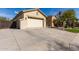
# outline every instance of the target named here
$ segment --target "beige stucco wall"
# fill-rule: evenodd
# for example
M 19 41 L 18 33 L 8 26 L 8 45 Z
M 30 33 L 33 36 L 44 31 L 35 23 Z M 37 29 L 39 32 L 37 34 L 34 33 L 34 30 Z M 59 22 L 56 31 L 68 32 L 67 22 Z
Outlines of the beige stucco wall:
M 56 21 L 56 17 L 54 16 L 52 16 L 52 27 L 56 27 L 55 26 L 53 22 L 55 19 Z
M 46 17 L 36 10 L 37 11 L 28 12 L 24 13 L 24 19 L 28 17 L 29 16 L 40 18 L 43 18 L 44 20 L 43 19 L 44 23 L 44 27 L 46 27 Z M 37 12 L 38 14 L 39 15 L 36 14 Z
M 20 19 L 20 29 L 23 29 L 27 28 L 27 22 L 28 24 L 27 20 L 23 19 Z
M 24 17 L 28 16 L 32 16 L 42 18 L 47 18 L 41 14 L 41 13 L 36 10 L 37 11 L 33 11 L 24 13 Z M 37 14 L 38 12 L 38 16 Z
M 56 20 L 56 17 L 54 16 L 48 16 L 46 22 L 47 27 L 55 27 L 54 24 L 54 22 L 52 21 Z
M 20 21 L 20 27 L 21 29 L 24 29 L 29 27 L 29 19 L 28 16 L 31 16 L 31 17 L 36 17 L 36 18 L 43 18 L 44 20 L 41 20 L 41 21 L 44 21 L 42 22 L 43 27 L 46 27 L 46 17 L 42 15 L 40 12 L 37 11 L 26 12 L 26 13 L 24 13 L 24 17 L 22 21 Z M 39 24 L 35 23 L 32 21 L 30 20 L 31 22 L 33 22 L 33 25 L 31 27 L 33 27 L 33 25 L 38 25 L 38 27 L 42 27 Z M 36 13 L 38 12 L 38 15 Z M 34 20 L 36 22 L 36 21 Z M 38 20 L 39 20 L 39 19 Z M 40 21 L 39 21 L 40 22 Z
M 43 27 L 46 27 L 46 17 L 39 12 L 37 11 L 31 11 L 29 12 L 25 12 L 21 15 L 16 18 L 17 22 L 17 28 L 20 27 L 18 28 L 23 29 L 28 28 L 28 20 L 29 20 L 28 16 L 39 18 L 45 19 L 41 21 L 43 21 Z M 34 24 L 40 26 L 36 23 L 34 23 Z M 38 13 L 38 14 L 37 15 L 37 13 Z

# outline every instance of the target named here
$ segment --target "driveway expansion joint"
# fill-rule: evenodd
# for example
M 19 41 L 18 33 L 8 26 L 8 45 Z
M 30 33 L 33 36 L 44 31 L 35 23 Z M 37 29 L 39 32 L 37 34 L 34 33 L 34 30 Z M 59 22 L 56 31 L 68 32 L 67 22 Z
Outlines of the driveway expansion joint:
M 12 30 L 9 31 L 12 33 L 13 37 L 16 42 L 17 45 L 19 49 L 20 52 L 21 50 L 20 45 L 19 44 L 15 36 L 15 35 Z

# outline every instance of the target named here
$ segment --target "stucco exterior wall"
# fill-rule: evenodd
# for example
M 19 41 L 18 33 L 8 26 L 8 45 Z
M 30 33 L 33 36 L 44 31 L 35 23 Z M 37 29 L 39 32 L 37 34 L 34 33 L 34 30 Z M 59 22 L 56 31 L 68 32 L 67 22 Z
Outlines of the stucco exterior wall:
M 46 27 L 46 17 L 41 14 L 41 13 L 37 11 L 34 11 L 30 12 L 24 13 L 24 19 L 25 19 L 29 16 L 40 18 L 41 18 L 45 19 L 43 20 L 44 24 L 44 27 Z
M 46 27 L 46 17 L 38 11 L 36 10 L 34 11 L 26 12 L 22 12 L 24 13 L 16 18 L 17 24 L 17 28 L 23 29 L 27 28 L 29 17 L 30 15 L 30 17 L 41 18 L 39 19 L 36 20 L 41 20 L 42 18 L 43 23 L 42 21 L 43 25 L 43 27 Z M 35 23 L 33 24 L 37 25 L 39 24 Z
M 47 18 L 41 14 L 41 13 L 36 10 L 37 11 L 26 12 L 24 13 L 24 17 L 28 16 L 32 16 L 42 18 Z
M 55 19 L 56 21 L 56 17 L 54 16 L 52 16 L 52 27 L 55 27 L 54 22 Z
M 29 17 L 28 19 L 29 16 L 39 18 L 42 18 L 43 20 L 42 19 L 43 23 L 43 27 L 46 27 L 46 17 L 41 14 L 40 12 L 36 11 L 30 11 L 32 12 L 28 12 L 24 13 L 24 21 L 25 19 L 28 24 Z M 40 19 L 36 19 L 38 20 Z M 24 25 L 24 24 L 23 23 L 23 25 Z M 36 25 L 37 25 L 37 24 L 36 23 Z
M 47 19 L 46 23 L 47 27 L 55 27 L 53 21 L 57 19 L 56 18 L 55 16 L 48 16 Z
M 23 19 L 25 18 L 21 19 L 20 20 L 20 29 L 24 29 L 27 28 L 28 21 L 26 20 L 28 19 Z

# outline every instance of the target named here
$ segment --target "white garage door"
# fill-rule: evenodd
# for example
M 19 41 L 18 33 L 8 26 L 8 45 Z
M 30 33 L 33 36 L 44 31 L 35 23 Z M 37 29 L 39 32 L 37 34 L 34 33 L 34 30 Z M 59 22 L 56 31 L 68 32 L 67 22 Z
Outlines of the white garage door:
M 30 18 L 28 19 L 28 23 L 27 27 L 32 27 L 30 28 L 35 27 L 43 27 L 43 20 L 39 19 L 34 19 Z

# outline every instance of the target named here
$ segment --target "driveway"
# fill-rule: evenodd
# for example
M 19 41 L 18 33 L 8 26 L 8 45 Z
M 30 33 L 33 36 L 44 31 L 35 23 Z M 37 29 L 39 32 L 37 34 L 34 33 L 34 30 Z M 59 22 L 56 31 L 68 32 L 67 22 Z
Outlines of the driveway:
M 41 28 L 39 29 L 28 29 L 24 30 L 14 29 L 1 29 L 0 32 L 0 50 L 3 51 L 1 50 L 6 51 L 74 51 L 79 50 L 79 34 L 72 33 L 68 32 L 55 29 L 47 28 Z

